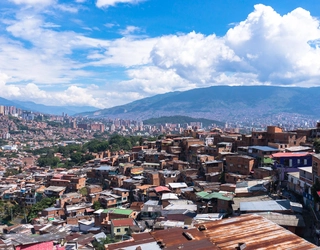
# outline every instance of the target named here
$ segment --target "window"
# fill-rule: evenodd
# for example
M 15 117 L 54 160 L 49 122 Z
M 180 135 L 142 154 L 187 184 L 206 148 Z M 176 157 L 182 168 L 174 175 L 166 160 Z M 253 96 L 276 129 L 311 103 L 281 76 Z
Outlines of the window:
M 118 228 L 117 230 L 118 234 L 120 232 L 120 228 Z
M 300 164 L 300 159 L 297 159 L 297 164 Z
M 126 233 L 128 230 L 128 228 L 125 228 Z
M 307 165 L 307 159 L 304 159 L 304 165 Z M 317 162 L 315 165 L 317 166 Z
M 289 159 L 289 167 L 292 167 L 292 159 Z

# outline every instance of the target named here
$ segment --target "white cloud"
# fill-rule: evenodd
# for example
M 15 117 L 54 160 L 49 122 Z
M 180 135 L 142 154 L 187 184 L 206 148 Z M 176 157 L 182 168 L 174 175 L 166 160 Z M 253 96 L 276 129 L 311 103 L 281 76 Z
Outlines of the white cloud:
M 104 27 L 111 28 L 115 26 L 115 24 L 113 23 L 107 23 L 103 25 L 106 26 Z
M 304 9 L 298 8 L 282 16 L 270 7 L 259 4 L 254 7 L 254 11 L 243 21 L 235 24 L 224 36 L 206 35 L 195 32 L 157 37 L 136 37 L 131 34 L 141 31 L 137 26 L 127 26 L 122 32 L 123 38 L 111 40 L 97 39 L 72 31 L 66 31 L 52 20 L 47 21 L 45 16 L 32 10 L 22 10 L 18 12 L 15 19 L 3 20 L 3 24 L 10 36 L 0 35 L 0 72 L 5 73 L 0 76 L 0 92 L 8 98 L 29 98 L 36 102 L 80 105 L 86 104 L 101 107 L 108 107 L 124 103 L 155 94 L 214 85 L 276 85 L 319 86 L 320 68 L 320 22 Z M 126 77 L 110 80 L 108 77 L 113 68 L 120 68 L 121 74 L 125 73 Z M 44 85 L 64 84 L 68 88 L 58 91 L 43 90 Z M 122 1 L 97 1 L 107 7 Z M 86 86 L 87 81 L 95 85 Z M 92 68 L 100 69 L 98 74 Z M 104 25 L 111 28 L 114 24 Z M 82 57 L 77 57 L 79 50 Z
M 78 12 L 78 8 L 76 6 L 67 4 L 58 4 L 54 6 L 56 8 L 60 10 L 65 12 L 76 13 Z
M 123 3 L 135 4 L 144 0 L 97 0 L 96 5 L 96 6 L 100 8 L 103 7 L 115 6 L 116 4 Z
M 164 93 L 177 90 L 185 90 L 196 87 L 196 85 L 191 83 L 177 75 L 174 70 L 164 70 L 157 67 L 151 66 L 148 66 L 137 69 L 127 70 L 128 77 L 132 80 L 123 81 L 119 84 L 123 90 L 131 91 L 134 90 L 146 96 L 151 95 L 155 93 Z
M 225 37 L 226 43 L 247 65 L 249 70 L 256 73 L 260 81 L 269 81 L 275 84 L 292 84 L 298 82 L 304 83 L 304 79 L 309 79 L 320 75 L 320 51 L 318 46 L 313 47 L 309 45 L 309 41 L 315 41 L 320 39 L 319 20 L 311 16 L 309 12 L 301 8 L 298 8 L 287 14 L 282 16 L 277 13 L 271 8 L 260 4 L 255 6 L 254 12 L 250 13 L 247 19 L 228 31 Z
M 50 92 L 40 89 L 37 85 L 33 83 L 29 83 L 25 85 L 6 84 L 9 78 L 6 74 L 0 73 L 0 79 L 1 97 L 11 99 L 25 100 L 32 101 L 49 105 L 80 105 L 89 105 L 102 108 L 107 104 L 102 102 L 99 99 L 103 100 L 101 95 L 100 97 L 96 93 L 102 90 L 90 84 L 87 88 L 83 88 L 73 85 L 69 87 L 65 90 L 59 91 L 50 91 Z
M 54 30 L 52 28 L 58 27 L 57 25 L 45 22 L 42 17 L 36 14 L 31 16 L 27 13 L 21 13 L 17 16 L 17 20 L 11 20 L 8 24 L 6 30 L 18 40 L 15 40 L 0 36 L 0 69 L 12 76 L 10 80 L 12 82 L 25 81 L 29 80 L 41 84 L 55 84 L 68 83 L 77 78 L 83 76 L 89 76 L 90 72 L 80 69 L 80 62 L 70 58 L 74 49 L 82 49 L 105 46 L 110 42 L 101 40 L 88 38 L 74 32 Z M 26 48 L 23 42 L 18 42 L 19 40 L 26 41 L 32 45 Z
M 40 27 L 45 28 L 60 28 L 61 26 L 62 25 L 58 25 L 50 22 L 47 22 L 45 23 Z
M 11 0 L 9 1 L 16 3 L 14 4 L 18 4 L 35 5 L 48 5 L 52 4 L 57 0 Z
M 240 58 L 229 47 L 225 45 L 224 41 L 214 35 L 206 36 L 192 32 L 191 33 L 179 36 L 167 36 L 160 38 L 154 47 L 151 53 L 152 62 L 157 66 L 163 69 L 173 69 L 180 77 L 196 83 L 200 86 L 202 84 L 207 85 L 224 64 L 225 70 L 234 65 L 239 66 Z
M 147 95 L 214 85 L 264 85 L 319 86 L 320 66 L 320 50 L 319 43 L 320 39 L 319 20 L 311 16 L 309 12 L 300 7 L 283 16 L 280 15 L 271 8 L 260 4 L 255 6 L 254 11 L 248 15 L 247 19 L 237 24 L 222 37 L 218 37 L 213 34 L 208 36 L 194 32 L 187 34 L 166 36 L 154 38 L 151 44 L 151 51 L 145 47 L 145 59 L 150 52 L 150 60 L 139 60 L 139 64 L 135 61 L 128 61 L 127 66 L 133 65 L 140 66 L 127 71 L 129 80 L 123 81 L 119 84 L 127 90 L 138 90 Z M 133 46 L 130 51 L 136 47 L 140 48 L 149 39 L 143 39 Z M 113 61 L 120 53 L 115 50 L 108 60 Z M 124 50 L 121 57 L 125 59 L 129 52 Z M 124 47 L 115 41 L 116 48 Z M 100 60 L 101 63 L 107 60 Z
M 126 36 L 130 35 L 134 33 L 140 32 L 142 30 L 138 27 L 134 26 L 128 26 L 124 29 L 119 31 L 120 34 L 124 36 Z
M 113 41 L 107 46 L 100 53 L 96 53 L 95 56 L 97 58 L 102 55 L 102 59 L 92 62 L 87 65 L 92 66 L 97 66 L 118 65 L 126 67 L 138 66 L 147 64 L 151 62 L 150 57 L 150 53 L 155 44 L 159 40 L 156 38 L 149 38 L 140 40 L 136 40 L 129 37 L 118 39 Z

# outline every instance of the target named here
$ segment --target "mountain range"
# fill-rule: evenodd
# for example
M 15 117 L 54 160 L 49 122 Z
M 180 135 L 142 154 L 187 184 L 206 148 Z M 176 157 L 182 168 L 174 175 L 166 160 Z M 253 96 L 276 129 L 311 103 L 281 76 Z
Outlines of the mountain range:
M 181 115 L 185 115 L 198 118 L 204 118 L 222 121 L 244 119 L 257 119 L 265 117 L 284 114 L 295 115 L 301 115 L 316 118 L 320 116 L 320 87 L 304 88 L 294 87 L 256 86 L 213 86 L 205 88 L 199 88 L 181 92 L 173 92 L 157 95 L 139 100 L 123 105 L 91 112 L 84 112 L 76 115 L 91 117 L 103 117 L 142 120 L 154 117 Z
M 89 106 L 47 106 L 42 104 L 38 104 L 33 102 L 21 101 L 15 100 L 13 101 L 5 99 L 0 97 L 0 105 L 9 106 L 14 106 L 23 110 L 29 111 L 38 112 L 46 114 L 58 115 L 62 115 L 62 113 L 70 115 L 73 115 L 80 112 L 83 112 L 84 110 L 88 112 L 97 110 L 97 108 Z

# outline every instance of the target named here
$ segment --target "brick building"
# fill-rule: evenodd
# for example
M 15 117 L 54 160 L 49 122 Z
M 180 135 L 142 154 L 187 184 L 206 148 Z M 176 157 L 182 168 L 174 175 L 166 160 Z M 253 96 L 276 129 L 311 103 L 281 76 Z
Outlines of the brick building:
M 261 132 L 253 131 L 252 132 L 252 145 L 263 146 L 274 146 L 274 143 L 275 144 L 279 144 L 279 149 L 300 145 L 301 143 L 305 143 L 307 139 L 306 136 L 300 133 L 295 132 L 291 131 L 283 131 L 283 129 L 279 127 L 275 126 L 268 126 L 266 131 Z M 270 143 L 273 144 L 273 145 L 270 145 Z
M 249 175 L 251 172 L 255 164 L 255 158 L 245 155 L 236 155 L 232 156 L 227 156 L 226 159 L 226 169 L 228 172 L 237 173 L 244 175 Z

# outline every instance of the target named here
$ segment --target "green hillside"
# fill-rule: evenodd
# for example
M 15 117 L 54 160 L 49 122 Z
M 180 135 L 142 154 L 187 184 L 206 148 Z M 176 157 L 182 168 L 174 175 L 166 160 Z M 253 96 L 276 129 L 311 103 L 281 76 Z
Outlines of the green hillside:
M 158 124 L 170 123 L 175 124 L 186 124 L 184 123 L 190 124 L 190 122 L 202 122 L 203 126 L 206 127 L 210 126 L 213 124 L 215 124 L 219 126 L 224 126 L 224 123 L 222 122 L 208 119 L 200 118 L 196 118 L 185 116 L 162 116 L 164 117 L 155 118 L 151 118 L 143 121 L 143 123 L 147 125 Z

